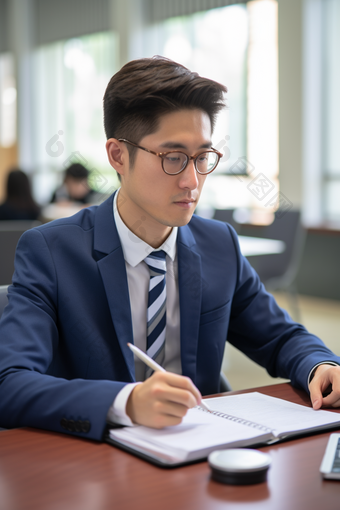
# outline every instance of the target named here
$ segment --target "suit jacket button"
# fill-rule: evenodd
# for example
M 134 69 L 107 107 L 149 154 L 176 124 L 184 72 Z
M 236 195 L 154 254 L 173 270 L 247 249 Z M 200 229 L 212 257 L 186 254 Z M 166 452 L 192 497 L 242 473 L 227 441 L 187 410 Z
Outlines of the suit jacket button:
M 74 432 L 76 429 L 75 425 L 75 421 L 71 419 L 69 420 L 68 421 L 68 430 L 72 432 Z
M 60 422 L 60 424 L 62 428 L 67 429 L 68 425 L 68 423 L 66 422 L 68 422 L 66 418 L 62 418 Z
M 87 433 L 90 431 L 91 427 L 90 421 L 89 420 L 86 420 L 82 421 L 82 432 Z
M 78 432 L 82 432 L 82 422 L 81 420 L 77 420 L 76 422 L 75 420 L 75 431 Z

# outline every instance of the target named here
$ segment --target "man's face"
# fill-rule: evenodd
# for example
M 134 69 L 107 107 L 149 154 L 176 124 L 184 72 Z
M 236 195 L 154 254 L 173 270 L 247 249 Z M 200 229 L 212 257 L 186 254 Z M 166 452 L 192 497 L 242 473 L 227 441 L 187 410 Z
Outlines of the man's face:
M 196 172 L 192 159 L 184 171 L 177 175 L 168 175 L 163 171 L 161 158 L 137 148 L 135 162 L 133 168 L 126 167 L 122 176 L 120 198 L 118 203 L 119 211 L 124 221 L 130 229 L 134 231 L 133 225 L 137 223 L 146 230 L 154 231 L 155 236 L 168 235 L 172 227 L 185 225 L 189 222 L 197 205 L 206 176 L 201 175 Z M 211 125 L 209 117 L 204 111 L 196 110 L 182 110 L 162 116 L 159 123 L 159 129 L 155 133 L 145 136 L 138 144 L 155 152 L 163 152 L 181 150 L 190 156 L 205 148 L 211 148 Z
M 87 178 L 79 179 L 74 178 L 70 176 L 67 176 L 64 182 L 67 188 L 67 190 L 71 199 L 75 200 L 79 200 L 83 198 L 88 194 L 89 190 L 88 181 L 87 183 Z

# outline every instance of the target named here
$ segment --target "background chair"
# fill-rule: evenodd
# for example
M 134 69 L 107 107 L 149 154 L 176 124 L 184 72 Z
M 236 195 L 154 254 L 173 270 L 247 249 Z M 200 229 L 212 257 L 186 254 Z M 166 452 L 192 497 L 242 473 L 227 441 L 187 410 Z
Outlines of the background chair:
M 232 388 L 227 378 L 223 372 L 220 372 L 220 392 L 223 393 L 225 392 L 232 391 Z
M 0 319 L 1 317 L 5 307 L 7 304 L 8 303 L 7 294 L 8 285 L 1 285 L 0 288 Z
M 286 247 L 284 252 L 280 254 L 249 256 L 249 261 L 256 271 L 267 290 L 271 292 L 277 290 L 287 292 L 291 313 L 294 319 L 298 321 L 300 320 L 296 283 L 296 279 L 302 258 L 306 236 L 306 232 L 301 223 L 301 212 L 298 210 L 291 210 L 284 213 L 280 212 L 275 213 L 274 221 L 269 225 L 258 225 L 246 223 L 241 224 L 237 224 L 233 210 L 216 210 L 214 218 L 229 222 L 240 235 L 279 240 L 283 241 Z
M 12 277 L 14 270 L 14 259 L 16 247 L 19 239 L 24 232 L 29 229 L 37 226 L 42 223 L 38 221 L 24 221 L 15 220 L 11 221 L 0 221 L 0 285 L 5 285 L 12 281 Z
M 213 219 L 214 219 L 228 223 L 235 229 L 238 234 L 241 226 L 234 218 L 234 215 L 235 209 L 216 209 L 214 212 Z
M 242 235 L 246 235 L 280 240 L 284 242 L 286 246 L 285 252 L 278 254 L 251 257 L 250 261 L 254 268 L 255 268 L 266 288 L 270 292 L 278 290 L 287 292 L 288 299 L 292 315 L 296 321 L 300 321 L 300 314 L 298 302 L 298 296 L 296 284 L 296 280 L 302 257 L 305 244 L 306 232 L 301 223 L 301 212 L 298 210 L 291 210 L 283 214 L 275 213 L 275 218 L 272 224 L 266 226 L 248 225 L 242 225 L 240 232 Z

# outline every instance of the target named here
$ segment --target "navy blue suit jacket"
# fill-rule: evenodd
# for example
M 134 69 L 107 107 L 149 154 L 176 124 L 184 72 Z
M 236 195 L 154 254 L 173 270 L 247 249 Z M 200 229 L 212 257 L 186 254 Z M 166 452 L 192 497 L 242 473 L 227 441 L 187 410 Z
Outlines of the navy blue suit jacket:
M 100 440 L 104 432 L 107 412 L 115 397 L 125 384 L 134 381 L 134 360 L 126 342 L 133 342 L 132 323 L 125 263 L 113 216 L 113 196 L 102 204 L 85 209 L 72 217 L 52 222 L 26 232 L 18 243 L 13 284 L 9 289 L 9 301 L 0 323 L 0 427 L 30 426 L 64 432 L 63 423 L 73 424 L 73 433 Z M 177 241 L 180 312 L 181 359 L 183 374 L 191 378 L 203 394 L 217 393 L 219 389 L 219 376 L 226 339 L 267 370 L 272 375 L 291 379 L 293 384 L 307 389 L 307 375 L 315 363 L 326 360 L 340 361 L 319 339 L 291 320 L 287 313 L 279 308 L 272 296 L 266 292 L 257 275 L 240 252 L 236 234 L 228 224 L 194 216 L 188 225 L 179 228 Z

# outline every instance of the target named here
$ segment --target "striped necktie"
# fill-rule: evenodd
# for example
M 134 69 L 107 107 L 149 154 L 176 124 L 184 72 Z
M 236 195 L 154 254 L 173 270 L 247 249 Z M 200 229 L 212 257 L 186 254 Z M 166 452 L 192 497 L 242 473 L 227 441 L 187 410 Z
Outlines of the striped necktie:
M 144 259 L 150 270 L 150 277 L 148 298 L 147 319 L 147 354 L 158 363 L 161 365 L 164 363 L 165 349 L 166 323 L 166 255 L 164 251 L 156 251 L 151 253 Z M 153 374 L 153 370 L 147 367 L 145 374 L 146 378 Z

